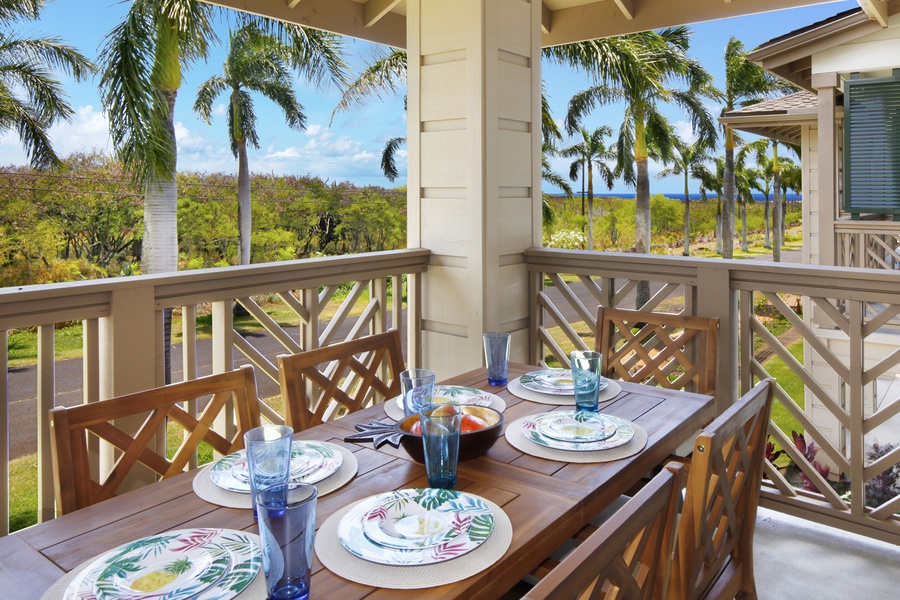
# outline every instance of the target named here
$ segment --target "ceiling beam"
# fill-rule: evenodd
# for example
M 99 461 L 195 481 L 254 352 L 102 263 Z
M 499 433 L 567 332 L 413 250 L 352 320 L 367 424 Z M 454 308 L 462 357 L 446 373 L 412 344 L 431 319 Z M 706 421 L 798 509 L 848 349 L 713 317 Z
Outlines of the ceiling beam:
M 641 9 L 633 11 L 631 20 L 627 19 L 617 3 L 604 1 L 554 10 L 552 28 L 550 32 L 543 35 L 542 43 L 544 47 L 603 37 L 694 23 L 822 3 L 824 0 L 754 0 L 750 2 L 730 2 L 703 0 L 641 0 L 641 2 L 629 2 L 632 6 L 639 5 Z
M 888 25 L 888 3 L 884 0 L 857 0 L 860 6 L 869 18 L 878 22 L 882 28 L 886 28 Z
M 541 8 L 541 22 L 542 34 L 548 34 L 551 29 L 552 16 L 552 12 L 542 1 Z
M 631 21 L 634 19 L 634 15 L 633 0 L 614 0 L 616 5 L 620 10 L 624 16 L 626 20 Z
M 380 20 L 399 4 L 401 0 L 368 0 L 365 5 L 364 11 L 365 23 L 365 27 L 371 27 Z
M 399 48 L 406 48 L 406 16 L 395 13 L 388 12 L 371 25 L 367 27 L 366 5 L 350 0 L 299 0 L 291 9 L 288 4 L 295 0 L 202 0 L 209 3 L 275 19 Z
M 298 3 L 302 0 L 286 0 L 287 7 L 292 9 L 296 7 Z

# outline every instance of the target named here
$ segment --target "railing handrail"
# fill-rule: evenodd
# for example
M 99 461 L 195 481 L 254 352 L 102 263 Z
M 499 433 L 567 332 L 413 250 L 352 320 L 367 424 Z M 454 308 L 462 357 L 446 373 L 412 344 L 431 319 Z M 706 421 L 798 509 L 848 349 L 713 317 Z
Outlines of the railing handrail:
M 363 279 L 379 277 L 398 272 L 419 273 L 426 269 L 430 250 L 416 248 L 331 257 L 324 257 L 251 265 L 184 271 L 173 273 L 49 284 L 0 288 L 0 329 L 11 329 L 48 323 L 109 316 L 111 292 L 153 286 L 157 310 L 199 302 L 210 302 L 270 292 L 283 284 L 284 290 L 306 286 L 328 285 L 358 278 Z

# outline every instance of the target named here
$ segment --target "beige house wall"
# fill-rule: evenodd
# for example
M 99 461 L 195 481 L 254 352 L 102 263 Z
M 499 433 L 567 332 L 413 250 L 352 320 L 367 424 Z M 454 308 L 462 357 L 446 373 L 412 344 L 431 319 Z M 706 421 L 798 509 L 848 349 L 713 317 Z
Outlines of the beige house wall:
M 541 228 L 540 205 L 540 3 L 517 0 L 409 0 L 407 18 L 409 69 L 408 101 L 409 185 L 408 246 L 427 248 L 433 252 L 428 271 L 421 279 L 422 290 L 411 290 L 421 301 L 422 351 L 418 361 L 422 367 L 437 369 L 439 378 L 483 365 L 482 333 L 491 329 L 513 333 L 514 360 L 528 360 L 529 301 L 527 272 L 521 252 L 540 243 Z

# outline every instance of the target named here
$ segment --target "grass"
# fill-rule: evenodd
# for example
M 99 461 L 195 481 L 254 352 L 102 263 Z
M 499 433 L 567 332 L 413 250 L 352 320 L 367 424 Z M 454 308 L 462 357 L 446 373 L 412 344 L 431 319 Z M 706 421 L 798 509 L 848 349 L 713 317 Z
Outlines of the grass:
M 776 379 L 778 383 L 793 400 L 802 411 L 804 407 L 804 386 L 802 380 L 790 370 L 781 358 L 775 356 L 765 363 L 765 367 L 769 374 Z M 804 432 L 800 423 L 784 406 L 781 402 L 777 401 L 773 403 L 772 420 L 784 433 L 789 435 L 793 431 L 800 433 Z M 802 364 L 803 358 L 803 342 L 800 340 L 790 345 L 788 349 L 792 356 Z
M 37 454 L 32 454 L 12 460 L 9 464 L 9 479 L 10 491 L 9 504 L 10 518 L 9 522 L 10 532 L 16 531 L 37 523 L 37 508 L 38 504 L 37 491 Z

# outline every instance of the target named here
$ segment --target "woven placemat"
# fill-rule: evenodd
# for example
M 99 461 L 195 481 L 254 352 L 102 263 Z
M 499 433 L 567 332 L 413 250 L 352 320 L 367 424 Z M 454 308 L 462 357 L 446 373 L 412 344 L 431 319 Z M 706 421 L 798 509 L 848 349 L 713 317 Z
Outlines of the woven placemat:
M 525 420 L 534 419 L 534 414 L 517 420 L 508 424 L 505 434 L 507 441 L 514 447 L 529 455 L 563 462 L 580 463 L 610 462 L 638 454 L 646 445 L 648 436 L 645 430 L 637 424 L 631 423 L 635 431 L 634 435 L 629 442 L 621 446 L 607 450 L 587 451 L 569 451 L 545 447 L 530 441 L 522 432 L 522 424 Z
M 396 399 L 391 399 L 383 402 L 385 414 L 390 418 L 396 421 L 401 421 L 404 417 L 404 413 L 401 407 L 397 404 Z M 506 408 L 506 402 L 498 395 L 485 392 L 491 396 L 491 402 L 490 407 L 502 413 Z
M 219 487 L 212 481 L 211 474 L 212 463 L 201 470 L 194 478 L 192 483 L 193 489 L 197 496 L 208 502 L 226 507 L 248 509 L 252 507 L 250 494 L 228 491 Z M 323 496 L 340 488 L 349 482 L 356 476 L 358 469 L 358 462 L 353 453 L 338 445 L 325 442 L 319 442 L 329 445 L 340 453 L 342 457 L 342 464 L 337 471 L 325 479 L 314 484 L 317 488 L 319 497 Z
M 463 580 L 488 568 L 502 558 L 511 543 L 513 530 L 509 518 L 499 506 L 488 500 L 481 498 L 491 508 L 494 518 L 494 529 L 486 541 L 476 549 L 466 554 L 448 561 L 429 565 L 407 566 L 389 566 L 366 561 L 352 554 L 341 545 L 338 536 L 338 526 L 342 517 L 358 503 L 342 508 L 325 521 L 316 534 L 315 545 L 316 554 L 324 566 L 340 577 L 361 584 L 386 589 L 416 589 L 434 587 Z
M 65 593 L 70 583 L 95 561 L 100 555 L 82 563 L 62 577 L 55 583 L 41 596 L 41 600 L 60 600 L 65 598 Z M 267 593 L 264 569 L 260 563 L 260 568 L 257 575 L 248 587 L 234 597 L 234 600 L 265 600 L 267 597 Z M 260 540 L 259 536 L 245 532 L 241 532 L 254 540 L 255 543 L 260 544 Z
M 574 396 L 564 395 L 545 394 L 525 388 L 520 382 L 518 377 L 508 383 L 508 389 L 510 393 L 522 399 L 544 404 L 564 406 L 575 406 L 575 401 Z M 622 389 L 618 382 L 611 380 L 607 380 L 608 384 L 606 388 L 599 393 L 598 398 L 599 402 L 604 402 L 613 399 L 621 393 Z

